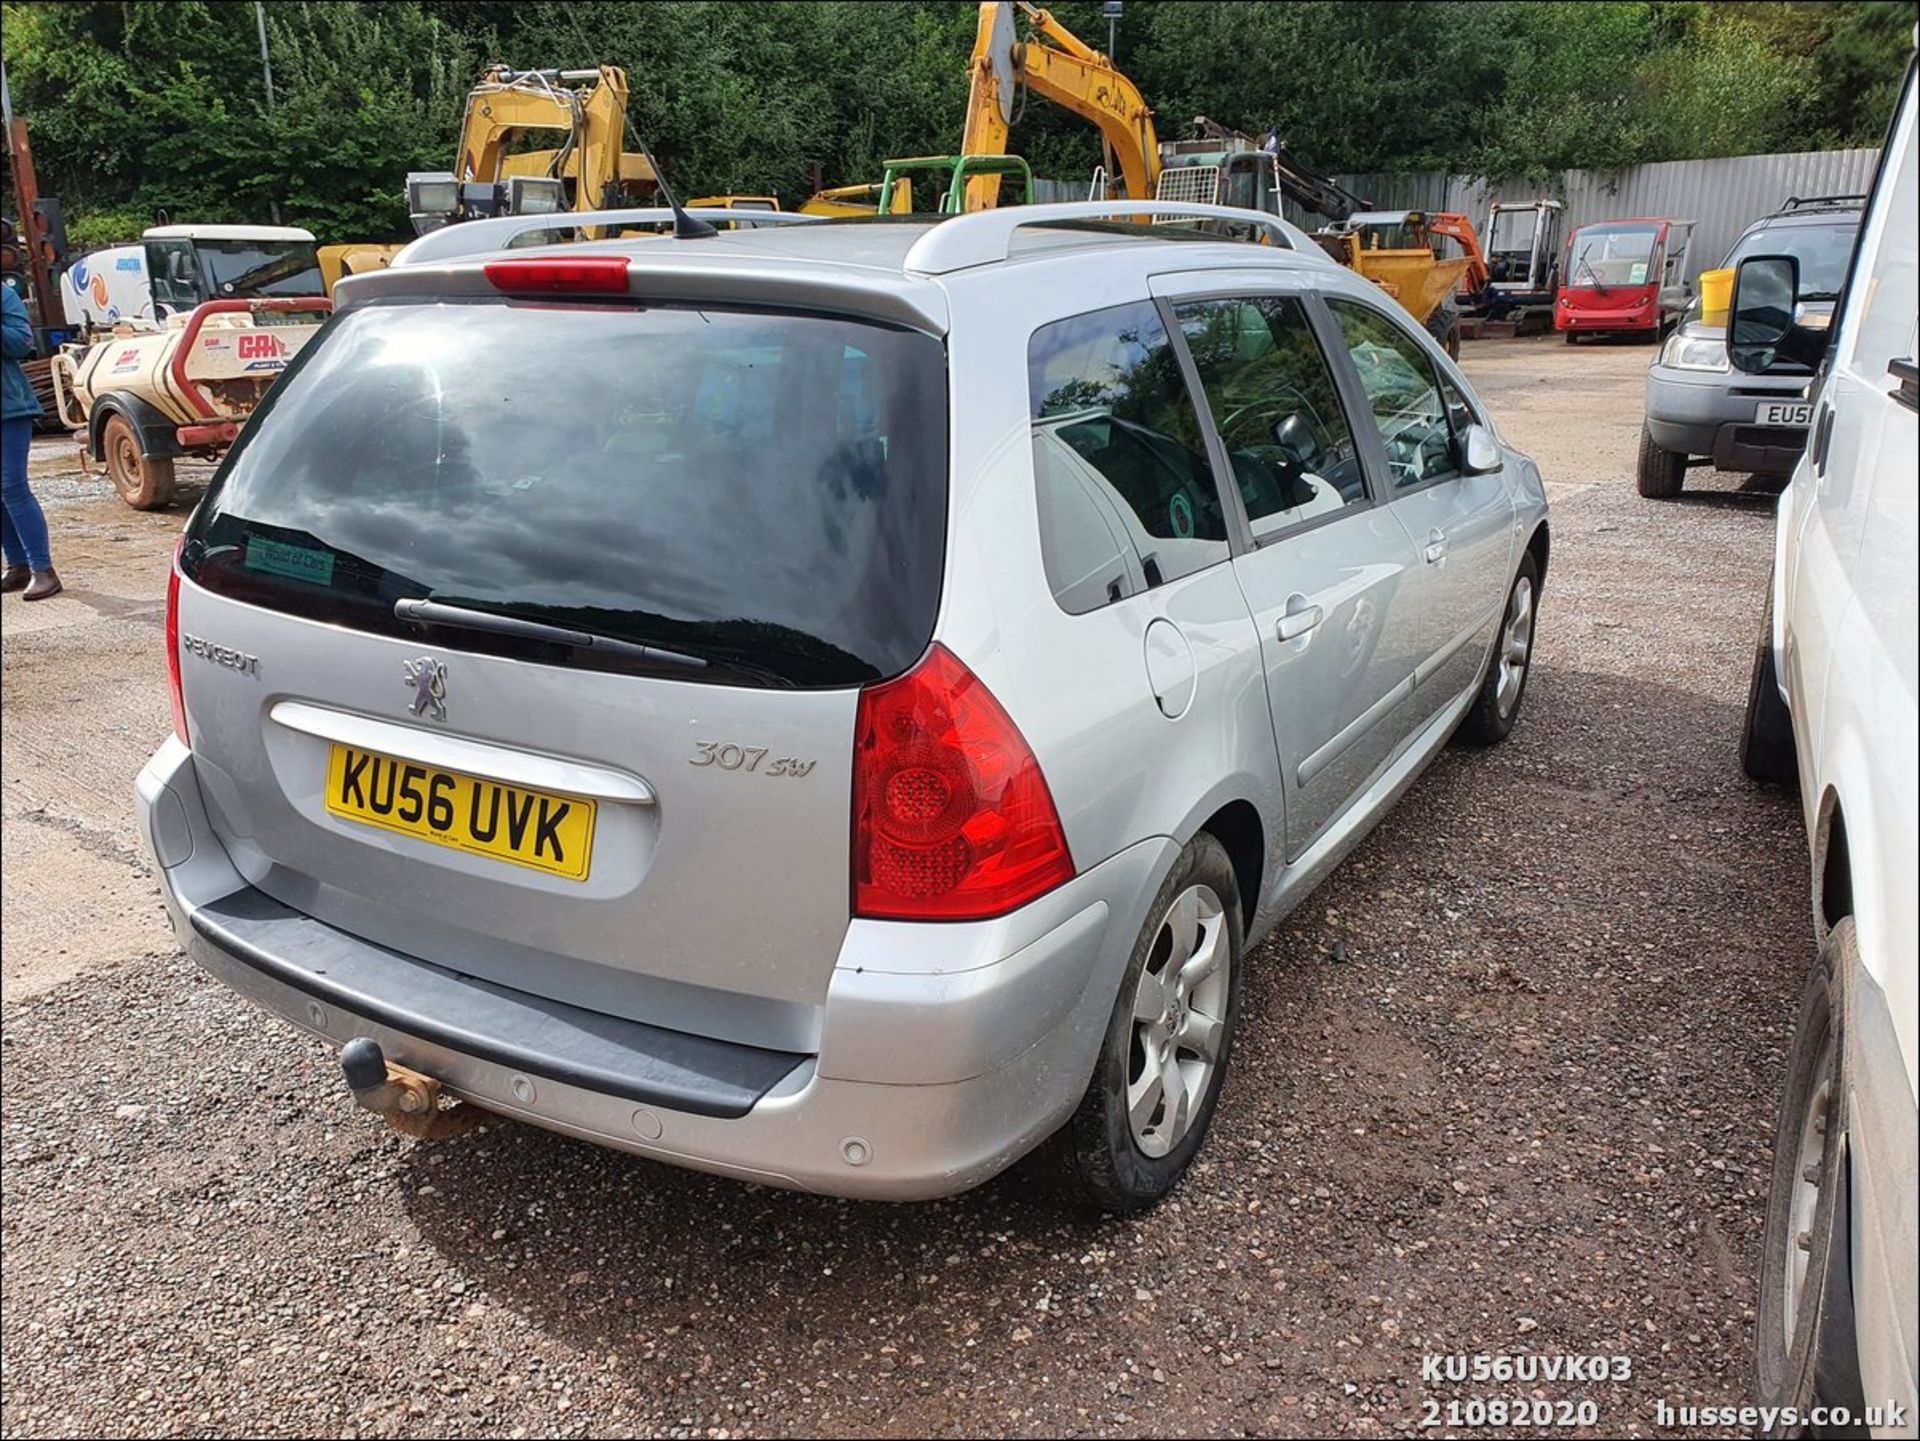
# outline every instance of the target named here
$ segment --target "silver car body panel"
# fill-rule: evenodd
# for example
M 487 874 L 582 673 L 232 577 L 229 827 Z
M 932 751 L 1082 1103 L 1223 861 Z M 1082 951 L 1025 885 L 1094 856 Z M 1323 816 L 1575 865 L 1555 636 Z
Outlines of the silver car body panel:
M 527 985 L 576 1005 L 756 1045 L 812 1050 L 848 910 L 847 842 L 855 691 L 774 692 L 552 667 L 348 630 L 236 601 L 181 583 L 180 630 L 259 658 L 250 672 L 201 663 L 187 673 L 184 694 L 202 791 L 215 832 L 248 883 L 295 909 L 405 953 L 504 985 Z M 322 802 L 331 745 L 349 742 L 468 775 L 599 798 L 590 874 L 577 882 L 338 818 Z M 784 785 L 693 763 L 696 740 L 739 741 L 815 762 L 806 778 Z M 448 667 L 445 723 L 413 718 L 404 665 L 429 653 Z M 725 853 L 716 854 L 708 837 L 725 835 Z
M 1146 906 L 1187 842 L 1230 807 L 1257 818 L 1259 884 L 1242 897 L 1257 941 L 1351 849 L 1442 746 L 1475 694 L 1519 551 L 1546 519 L 1545 495 L 1533 462 L 1503 446 L 1500 469 L 1387 498 L 1375 473 L 1373 503 L 1260 547 L 1237 525 L 1231 559 L 1078 616 L 1054 600 L 1041 554 L 1026 362 L 1034 330 L 1053 321 L 1159 294 L 1291 291 L 1377 303 L 1379 292 L 1316 250 L 1058 235 L 932 278 L 903 270 L 924 227 L 821 225 L 732 233 L 698 243 L 648 239 L 567 247 L 628 255 L 634 295 L 862 315 L 945 335 L 951 420 L 946 567 L 933 636 L 985 683 L 1038 757 L 1070 847 L 1076 879 L 994 921 L 932 924 L 850 918 L 850 791 L 856 691 L 772 691 L 542 666 L 449 648 L 445 722 L 412 715 L 403 667 L 433 649 L 239 603 L 182 582 L 180 631 L 259 661 L 247 671 L 182 656 L 191 750 L 170 740 L 140 778 L 143 823 L 182 943 L 225 982 L 336 1045 L 360 1033 L 474 1101 L 576 1135 L 713 1171 L 845 1194 L 906 1198 L 957 1192 L 1000 1170 L 1059 1124 L 1084 1090 Z M 745 1115 L 727 1120 L 651 1107 L 533 1075 L 528 1094 L 495 1062 L 323 1003 L 207 940 L 195 912 L 248 887 L 356 941 L 571 1007 L 805 1058 Z M 599 798 L 593 872 L 577 884 L 338 820 L 318 794 L 331 744 L 351 743 L 464 772 Z M 518 252 L 390 270 L 342 282 L 342 306 L 492 292 L 478 266 Z M 697 740 L 742 738 L 817 762 L 806 781 L 767 787 L 691 763 Z M 1277 639 L 1274 616 L 1296 592 L 1318 596 L 1327 617 L 1305 643 Z M 1469 400 L 1472 387 L 1419 326 L 1402 326 Z

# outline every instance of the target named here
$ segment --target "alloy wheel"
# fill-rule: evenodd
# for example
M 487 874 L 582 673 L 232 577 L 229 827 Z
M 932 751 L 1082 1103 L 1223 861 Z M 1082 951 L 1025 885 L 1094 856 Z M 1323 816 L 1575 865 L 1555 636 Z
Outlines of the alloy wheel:
M 1524 575 L 1517 580 L 1510 597 L 1500 642 L 1495 689 L 1495 700 L 1502 718 L 1511 714 L 1523 687 L 1530 656 L 1534 622 L 1533 582 Z
M 1815 1067 L 1810 1097 L 1802 1118 L 1795 1158 L 1795 1172 L 1788 1214 L 1789 1233 L 1792 1238 L 1782 1279 L 1784 1287 L 1783 1330 L 1788 1354 L 1792 1354 L 1801 1303 L 1807 1289 L 1813 1232 L 1825 1171 L 1833 1093 L 1836 1082 L 1836 1050 L 1830 1034 L 1823 1044 Z
M 1230 938 L 1221 900 L 1210 886 L 1196 885 L 1178 893 L 1164 914 L 1136 987 L 1125 1099 L 1132 1138 L 1143 1155 L 1161 1157 L 1177 1146 L 1191 1128 L 1214 1081 L 1224 1042 L 1231 975 Z

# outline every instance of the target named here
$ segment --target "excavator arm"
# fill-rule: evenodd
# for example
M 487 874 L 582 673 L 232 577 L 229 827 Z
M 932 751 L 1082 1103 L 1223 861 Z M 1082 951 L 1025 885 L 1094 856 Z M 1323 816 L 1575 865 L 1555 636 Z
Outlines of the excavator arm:
M 1425 219 L 1429 233 L 1451 237 L 1459 243 L 1468 261 L 1461 283 L 1462 290 L 1470 295 L 1478 295 L 1491 282 L 1490 270 L 1475 227 L 1466 215 L 1452 213 L 1429 213 Z
M 1102 54 L 1078 39 L 1046 11 L 1020 0 L 983 0 L 970 67 L 970 91 L 961 152 L 967 155 L 1004 155 L 1018 88 L 1022 86 L 1095 124 L 1124 182 L 1128 199 L 1153 199 L 1160 167 L 1158 141 L 1149 107 L 1135 85 Z M 995 206 L 1001 177 L 986 173 L 967 182 L 966 209 L 971 211 Z M 1023 42 L 1016 38 L 1013 12 L 1017 8 L 1029 20 L 1029 38 Z
M 456 174 L 460 180 L 495 183 L 513 175 L 548 175 L 572 182 L 571 210 L 584 211 L 622 203 L 624 187 L 657 185 L 657 177 L 642 155 L 625 152 L 626 75 L 618 66 L 601 66 L 591 71 L 513 71 L 499 66 L 487 72 L 468 97 L 459 144 Z M 511 147 L 523 133 L 533 130 L 563 131 L 564 139 L 558 149 L 513 153 Z

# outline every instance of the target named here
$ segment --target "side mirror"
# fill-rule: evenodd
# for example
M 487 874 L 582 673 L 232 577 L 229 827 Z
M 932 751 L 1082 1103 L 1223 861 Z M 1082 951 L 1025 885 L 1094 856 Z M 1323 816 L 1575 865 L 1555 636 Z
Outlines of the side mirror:
M 1825 353 L 1829 337 L 1827 330 L 1813 331 L 1797 324 L 1798 260 L 1790 255 L 1752 256 L 1740 261 L 1734 276 L 1726 344 L 1732 365 L 1743 373 L 1760 374 L 1770 371 L 1783 359 L 1812 367 Z
M 1298 465 L 1310 469 L 1318 451 L 1309 424 L 1297 413 L 1290 413 L 1272 427 L 1275 445 Z
M 1488 428 L 1479 424 L 1471 424 L 1464 434 L 1464 470 L 1470 474 L 1481 474 L 1493 472 L 1501 468 L 1503 461 L 1500 444 Z

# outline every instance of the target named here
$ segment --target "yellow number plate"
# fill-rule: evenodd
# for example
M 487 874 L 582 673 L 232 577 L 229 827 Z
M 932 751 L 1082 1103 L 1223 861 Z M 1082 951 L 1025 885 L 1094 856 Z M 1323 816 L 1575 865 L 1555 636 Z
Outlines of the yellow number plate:
M 528 790 L 336 744 L 332 745 L 325 799 L 326 810 L 337 816 L 578 881 L 587 878 L 597 806 L 592 801 Z

